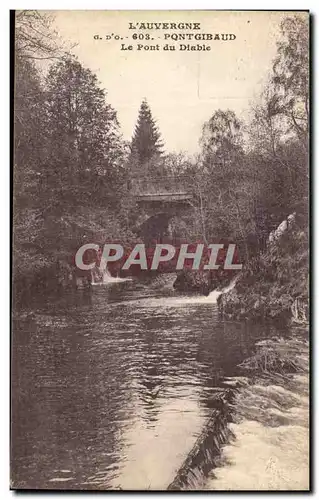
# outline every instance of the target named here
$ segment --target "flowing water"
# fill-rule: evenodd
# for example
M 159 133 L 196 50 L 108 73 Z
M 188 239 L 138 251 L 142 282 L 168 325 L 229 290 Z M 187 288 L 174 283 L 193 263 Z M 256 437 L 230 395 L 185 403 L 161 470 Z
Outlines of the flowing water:
M 265 350 L 269 354 L 272 349 L 277 353 L 282 352 L 286 358 L 292 360 L 295 365 L 295 373 L 278 373 L 267 369 L 251 378 L 238 380 L 240 387 L 233 401 L 233 422 L 229 426 L 234 438 L 223 448 L 220 459 L 220 466 L 211 471 L 205 487 L 210 490 L 286 490 L 309 490 L 309 372 L 308 368 L 309 356 L 309 346 L 303 330 L 295 329 L 293 336 L 288 339 L 275 339 L 259 342 L 257 346 L 257 353 Z M 236 377 L 228 380 L 229 385 L 236 384 Z
M 44 298 L 33 306 L 16 314 L 13 324 L 12 449 L 12 482 L 15 487 L 62 489 L 166 489 L 173 480 L 216 409 L 216 394 L 226 389 L 239 373 L 237 365 L 254 352 L 256 342 L 274 333 L 264 326 L 222 321 L 218 315 L 215 291 L 208 297 L 180 295 L 169 285 L 119 280 L 94 287 L 91 293 L 80 291 L 65 297 Z M 231 470 L 230 462 L 244 468 L 248 466 L 242 460 L 245 453 L 251 460 L 252 452 L 247 444 L 252 434 L 256 434 L 253 451 L 254 455 L 271 455 L 272 451 L 264 448 L 261 423 L 244 423 L 232 424 L 244 449 L 241 453 L 230 443 L 223 451 L 224 463 L 200 486 L 211 489 L 225 489 L 247 479 L 239 469 Z M 274 332 L 283 336 L 290 332 Z

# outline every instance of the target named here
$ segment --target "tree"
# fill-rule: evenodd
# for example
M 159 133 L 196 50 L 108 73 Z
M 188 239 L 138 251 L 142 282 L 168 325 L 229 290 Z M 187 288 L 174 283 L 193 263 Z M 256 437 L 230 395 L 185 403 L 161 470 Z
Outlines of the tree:
M 303 17 L 297 15 L 285 18 L 281 25 L 281 30 L 282 36 L 277 46 L 277 55 L 274 61 L 273 68 L 272 83 L 274 88 L 273 115 L 286 115 L 290 124 L 290 131 L 293 130 L 305 145 L 308 140 L 309 112 L 308 100 L 309 102 L 309 30 L 308 21 Z
M 214 238 L 234 238 L 239 236 L 243 241 L 245 234 L 244 227 L 247 222 L 243 220 L 247 211 L 242 205 L 240 192 L 243 179 L 244 158 L 243 139 L 243 125 L 232 110 L 217 110 L 203 127 L 201 140 L 202 152 L 199 164 L 199 170 L 194 177 L 194 187 L 197 195 L 202 226 L 205 230 L 207 239 Z
M 146 162 L 151 160 L 154 156 L 158 156 L 162 154 L 163 142 L 162 144 L 160 133 L 154 120 L 149 106 L 146 100 L 144 99 L 141 104 L 138 117 L 137 123 L 134 134 L 132 139 L 131 148 L 132 155 L 135 156 L 140 164 L 144 164 Z
M 60 40 L 56 31 L 52 28 L 53 20 L 53 16 L 47 14 L 36 10 L 23 10 L 15 12 L 15 49 L 18 56 L 28 59 L 43 60 L 48 60 L 61 57 L 67 50 L 66 44 Z
M 309 72 L 308 25 L 306 20 L 300 16 L 289 16 L 282 21 L 281 28 L 281 38 L 277 45 L 277 52 L 267 86 L 262 93 L 258 105 L 253 108 L 253 118 L 249 127 L 249 150 L 254 158 L 254 168 L 258 170 L 257 175 L 259 187 L 258 206 L 263 206 L 268 220 L 272 221 L 273 226 L 267 229 L 272 229 L 284 218 L 295 211 L 300 214 L 307 214 L 308 196 L 308 137 L 309 115 L 308 108 L 309 90 L 308 86 Z
M 204 156 L 216 165 L 216 164 L 221 163 L 224 167 L 232 163 L 234 159 L 239 157 L 243 152 L 243 137 L 242 124 L 235 114 L 232 110 L 217 110 L 203 127 L 201 141 Z
M 38 178 L 38 174 L 45 155 L 45 146 L 46 142 L 45 133 L 45 126 L 43 110 L 45 102 L 45 96 L 38 72 L 32 61 L 17 57 L 15 71 L 15 90 L 14 113 L 14 146 L 15 144 L 14 157 L 15 166 L 14 173 L 19 188 L 16 193 L 20 200 L 19 205 L 24 204 L 22 200 L 23 194 L 27 187 L 36 186 Z M 33 200 L 28 200 L 29 204 Z
M 99 204 L 102 197 L 104 206 L 108 198 L 116 199 L 117 181 L 123 181 L 124 171 L 122 164 L 124 151 L 119 132 L 119 126 L 115 111 L 106 101 L 106 92 L 99 87 L 97 78 L 90 70 L 85 68 L 73 57 L 66 56 L 62 60 L 51 66 L 46 82 L 47 104 L 46 108 L 47 124 L 51 142 L 51 154 L 50 184 L 59 190 L 61 195 L 65 192 L 67 204 L 79 197 L 83 202 Z

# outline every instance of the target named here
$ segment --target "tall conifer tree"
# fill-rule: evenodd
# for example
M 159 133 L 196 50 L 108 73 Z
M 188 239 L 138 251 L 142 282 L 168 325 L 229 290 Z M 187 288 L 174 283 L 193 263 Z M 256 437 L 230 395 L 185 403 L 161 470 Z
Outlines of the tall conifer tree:
M 148 161 L 156 155 L 161 155 L 163 146 L 161 139 L 161 136 L 155 121 L 152 116 L 150 108 L 146 100 L 144 99 L 141 104 L 137 122 L 132 140 L 131 147 L 132 154 L 136 157 L 140 164 L 142 164 Z

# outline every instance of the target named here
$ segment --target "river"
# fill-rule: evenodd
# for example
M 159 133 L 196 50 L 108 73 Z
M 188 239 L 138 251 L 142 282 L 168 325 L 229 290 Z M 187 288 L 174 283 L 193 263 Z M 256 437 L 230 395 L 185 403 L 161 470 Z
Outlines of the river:
M 219 317 L 214 293 L 207 297 L 181 295 L 173 290 L 169 281 L 164 287 L 135 280 L 93 287 L 92 294 L 81 291 L 62 297 L 44 297 L 28 308 L 17 312 L 13 320 L 12 399 L 12 482 L 15 487 L 59 489 L 140 489 L 165 490 L 172 481 L 211 416 L 216 392 L 224 390 L 238 374 L 238 364 L 253 353 L 256 342 L 270 335 L 269 327 L 222 321 Z M 223 472 L 208 478 L 204 488 L 223 489 Z M 226 447 L 224 451 L 231 455 L 233 451 Z M 274 332 L 282 336 L 288 332 Z

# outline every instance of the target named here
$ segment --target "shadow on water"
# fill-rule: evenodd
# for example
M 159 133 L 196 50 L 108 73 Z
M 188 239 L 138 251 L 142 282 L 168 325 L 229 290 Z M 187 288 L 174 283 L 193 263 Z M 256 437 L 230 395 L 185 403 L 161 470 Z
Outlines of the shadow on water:
M 135 281 L 94 288 L 91 294 L 80 292 L 64 297 L 44 297 L 30 308 L 17 312 L 13 321 L 12 454 L 12 478 L 15 487 L 63 489 L 166 489 L 174 478 L 217 406 L 216 394 L 225 388 L 224 378 L 236 376 L 238 364 L 252 352 L 256 341 L 269 335 L 269 327 L 235 322 L 222 322 L 218 316 L 216 305 L 205 298 L 181 296 L 169 288 L 160 290 Z

